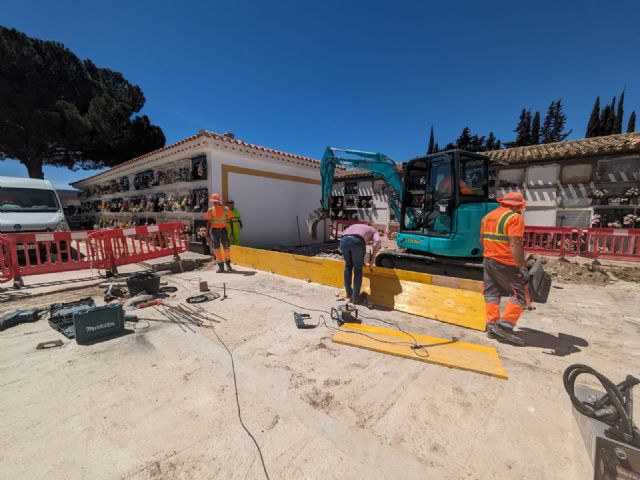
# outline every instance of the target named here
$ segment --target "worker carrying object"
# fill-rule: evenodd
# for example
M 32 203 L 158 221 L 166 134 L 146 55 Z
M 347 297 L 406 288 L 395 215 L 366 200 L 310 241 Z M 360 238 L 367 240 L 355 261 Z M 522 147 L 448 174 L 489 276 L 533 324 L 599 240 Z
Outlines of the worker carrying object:
M 373 227 L 363 224 L 354 224 L 344 230 L 340 239 L 339 248 L 345 260 L 344 279 L 344 284 L 347 297 L 351 299 L 352 303 L 357 304 L 360 302 L 360 293 L 362 282 L 363 267 L 365 258 L 367 244 L 373 244 L 373 252 L 368 265 L 372 265 L 374 257 L 381 246 L 381 238 L 379 232 Z M 353 275 L 353 288 L 352 285 L 352 273 Z
M 209 197 L 209 202 L 213 204 L 207 211 L 205 217 L 209 221 L 210 229 L 210 237 L 212 242 L 215 258 L 218 265 L 218 273 L 224 273 L 224 263 L 226 263 L 228 271 L 232 270 L 230 259 L 230 243 L 227 228 L 232 215 L 231 210 L 222 204 L 219 194 L 215 193 Z M 224 262 L 223 259 L 223 254 L 221 251 L 221 244 L 224 248 Z
M 231 211 L 232 215 L 229 224 L 227 228 L 228 233 L 231 244 L 236 245 L 240 245 L 240 231 L 243 227 L 243 226 L 239 211 L 235 208 L 234 201 L 230 199 L 227 202 L 227 208 Z
M 523 214 L 526 203 L 521 193 L 512 192 L 498 199 L 500 206 L 485 216 L 481 222 L 481 239 L 484 251 L 484 296 L 486 304 L 487 324 L 487 335 L 491 338 L 500 337 L 515 343 L 518 338 L 513 334 L 513 330 L 521 314 L 528 304 L 528 289 L 529 273 L 526 267 L 523 242 L 525 226 Z M 500 311 L 500 299 L 509 296 L 502 317 Z

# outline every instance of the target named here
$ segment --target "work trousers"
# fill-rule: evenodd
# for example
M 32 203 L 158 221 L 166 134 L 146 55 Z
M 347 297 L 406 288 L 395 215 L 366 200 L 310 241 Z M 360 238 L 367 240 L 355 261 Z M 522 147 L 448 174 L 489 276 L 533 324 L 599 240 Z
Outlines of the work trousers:
M 490 258 L 484 258 L 484 266 L 483 291 L 486 305 L 487 325 L 496 323 L 512 330 L 527 305 L 527 292 L 524 277 L 518 266 L 506 265 Z M 500 302 L 502 297 L 509 297 L 502 317 L 500 311 Z
M 210 235 L 213 247 L 215 258 L 217 263 L 221 263 L 224 261 L 230 261 L 230 243 L 228 235 L 227 228 L 223 227 L 224 228 L 210 228 Z M 224 258 L 221 249 L 221 244 L 224 248 Z
M 340 250 L 345 260 L 344 279 L 344 283 L 346 294 L 356 302 L 360 299 L 360 294 L 362 283 L 362 275 L 366 249 L 365 241 L 362 238 L 354 236 L 343 236 L 340 240 Z M 353 287 L 352 284 L 352 274 L 353 276 Z

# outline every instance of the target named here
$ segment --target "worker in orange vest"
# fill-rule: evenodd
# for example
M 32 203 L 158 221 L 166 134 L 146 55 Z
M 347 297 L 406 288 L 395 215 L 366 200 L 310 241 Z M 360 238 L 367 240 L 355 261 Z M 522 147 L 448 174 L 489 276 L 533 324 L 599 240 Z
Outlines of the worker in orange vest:
M 222 204 L 219 194 L 215 193 L 209 197 L 209 202 L 213 204 L 206 212 L 205 219 L 209 221 L 210 229 L 210 236 L 213 246 L 215 258 L 218 265 L 218 273 L 224 273 L 224 264 L 226 263 L 227 271 L 232 271 L 230 259 L 230 243 L 227 230 L 228 225 L 232 217 L 232 213 L 230 209 Z M 221 244 L 224 248 L 224 262 L 223 259 L 223 254 L 221 251 Z
M 516 344 L 524 344 L 521 339 L 513 334 L 513 330 L 520 316 L 528 304 L 528 289 L 529 273 L 526 267 L 523 240 L 525 226 L 523 214 L 526 203 L 524 198 L 520 193 L 512 192 L 498 199 L 500 206 L 485 216 L 481 222 L 481 238 L 484 251 L 484 296 L 486 304 L 487 326 L 487 335 L 491 338 L 500 338 Z M 501 297 L 509 297 L 502 316 L 500 310 Z

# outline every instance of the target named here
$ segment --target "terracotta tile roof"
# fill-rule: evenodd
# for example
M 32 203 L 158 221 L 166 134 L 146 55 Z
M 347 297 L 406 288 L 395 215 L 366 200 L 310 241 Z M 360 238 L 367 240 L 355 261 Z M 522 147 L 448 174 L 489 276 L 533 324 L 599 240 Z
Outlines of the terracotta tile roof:
M 354 168 L 346 169 L 340 171 L 336 171 L 334 177 L 336 179 L 344 180 L 346 179 L 367 178 L 371 178 L 372 176 L 371 172 L 362 169 Z M 397 164 L 396 168 L 401 175 L 403 171 L 403 164 Z
M 493 161 L 497 163 L 517 164 L 543 162 L 592 156 L 636 153 L 640 153 L 640 132 L 605 136 L 554 143 L 512 148 L 487 152 L 485 153 Z
M 243 147 L 260 152 L 277 155 L 285 157 L 283 160 L 291 163 L 319 168 L 320 161 L 312 158 L 290 153 L 253 144 L 228 136 L 222 135 L 206 130 L 201 130 L 200 132 L 170 145 L 160 148 L 119 164 L 105 171 L 72 183 L 74 185 L 82 183 L 110 173 L 116 170 L 126 167 L 164 152 L 175 149 L 188 143 L 198 139 L 210 138 L 219 141 Z

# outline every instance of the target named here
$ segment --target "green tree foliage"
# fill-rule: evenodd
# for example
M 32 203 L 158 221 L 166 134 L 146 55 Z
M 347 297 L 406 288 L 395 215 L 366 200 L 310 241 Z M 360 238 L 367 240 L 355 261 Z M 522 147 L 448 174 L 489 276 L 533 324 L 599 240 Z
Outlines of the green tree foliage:
M 496 139 L 494 133 L 490 132 L 486 140 L 484 147 L 486 151 L 496 150 L 499 149 L 499 145 L 500 141 Z
M 595 100 L 594 104 L 589 120 L 585 136 L 586 138 L 595 137 L 599 136 L 601 128 L 600 125 L 600 118 L 601 114 L 600 107 L 600 99 L 598 95 Z
M 612 123 L 611 121 L 613 114 L 611 105 L 606 105 L 602 111 L 600 122 L 600 135 L 598 136 L 608 135 L 611 133 L 609 127 Z
M 431 126 L 427 154 L 430 154 L 435 153 L 435 143 L 433 126 Z
M 514 131 L 516 134 L 516 139 L 513 146 L 525 146 L 531 144 L 531 111 L 523 108 L 520 115 L 517 127 Z
M 539 111 L 536 111 L 533 117 L 531 128 L 530 142 L 532 146 L 533 145 L 539 144 L 540 140 L 540 115 Z
M 541 143 L 551 143 L 564 141 L 571 133 L 573 131 L 564 132 L 566 121 L 566 116 L 563 112 L 562 107 L 561 100 L 552 101 L 547 111 L 541 131 Z
M 464 127 L 459 137 L 455 142 L 447 144 L 444 148 L 444 150 L 458 149 L 474 152 L 481 152 L 500 149 L 501 144 L 499 140 L 496 140 L 495 136 L 491 131 L 488 137 L 484 136 L 480 136 L 476 134 L 472 134 L 469 127 Z
M 624 98 L 624 89 L 620 96 L 618 103 L 617 111 L 615 115 L 614 124 L 612 133 L 618 134 L 622 133 L 623 116 Z
M 632 133 L 635 131 L 636 113 L 635 111 L 632 111 L 630 116 L 629 119 L 626 132 L 628 133 Z
M 163 146 L 166 140 L 161 129 L 151 123 L 147 116 L 134 116 L 145 104 L 145 96 L 139 87 L 128 82 L 121 73 L 98 67 L 89 60 L 82 60 L 58 42 L 33 39 L 18 31 L 0 26 L 0 160 L 10 158 L 19 160 L 27 169 L 30 177 L 43 178 L 43 163 L 75 169 L 90 169 L 116 165 L 126 160 Z

